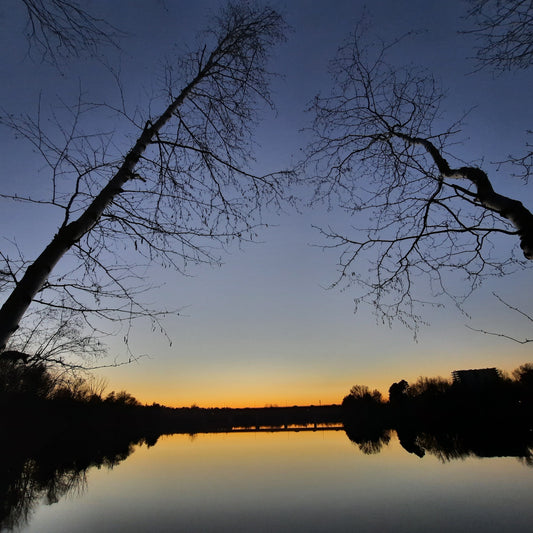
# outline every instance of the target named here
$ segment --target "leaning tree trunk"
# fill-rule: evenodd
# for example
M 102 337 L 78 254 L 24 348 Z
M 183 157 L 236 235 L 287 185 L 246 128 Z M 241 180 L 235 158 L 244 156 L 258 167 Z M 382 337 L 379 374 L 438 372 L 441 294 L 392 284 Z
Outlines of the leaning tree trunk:
M 145 150 L 154 137 L 172 117 L 177 108 L 184 102 L 193 88 L 201 81 L 208 76 L 213 65 L 209 60 L 204 67 L 173 101 L 159 118 L 152 125 L 149 121 L 133 147 L 127 155 L 118 171 L 94 199 L 88 207 L 78 219 L 60 228 L 52 240 L 44 250 L 28 268 L 0 309 L 0 351 L 4 349 L 12 334 L 18 329 L 20 321 L 36 295 L 41 289 L 58 262 L 70 249 L 75 244 L 97 224 L 107 206 L 111 204 L 116 196 L 123 192 L 123 187 L 133 176 L 135 168 Z
M 515 228 L 520 239 L 520 246 L 526 259 L 533 260 L 533 214 L 519 201 L 506 197 L 495 192 L 486 173 L 477 167 L 463 167 L 453 170 L 432 142 L 422 138 L 414 137 L 395 131 L 396 136 L 412 144 L 423 146 L 434 161 L 439 171 L 443 177 L 469 180 L 476 188 L 476 197 L 482 206 L 497 213 L 502 217 L 510 221 Z

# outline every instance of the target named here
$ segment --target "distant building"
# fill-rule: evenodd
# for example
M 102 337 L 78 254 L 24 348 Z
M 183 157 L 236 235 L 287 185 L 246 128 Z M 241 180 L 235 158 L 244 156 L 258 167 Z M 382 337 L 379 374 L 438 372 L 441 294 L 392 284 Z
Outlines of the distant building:
M 502 377 L 500 370 L 496 368 L 487 368 L 483 369 L 456 370 L 452 372 L 453 384 L 465 386 L 472 388 L 479 388 L 494 384 L 500 381 Z

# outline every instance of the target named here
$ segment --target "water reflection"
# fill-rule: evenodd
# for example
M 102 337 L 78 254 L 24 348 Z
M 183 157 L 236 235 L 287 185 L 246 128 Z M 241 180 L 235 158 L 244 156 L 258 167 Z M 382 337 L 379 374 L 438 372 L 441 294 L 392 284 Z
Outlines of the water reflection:
M 2 439 L 0 446 L 0 530 L 23 529 L 31 519 L 34 512 L 40 505 L 51 505 L 68 495 L 83 494 L 87 486 L 87 473 L 91 467 L 112 468 L 126 459 L 138 445 L 144 444 L 149 447 L 157 442 L 159 435 L 151 431 L 150 436 L 117 434 L 110 432 L 101 432 L 91 435 L 85 433 L 83 438 L 43 439 Z M 342 426 L 309 424 L 268 427 L 264 426 L 229 428 L 224 430 L 227 434 L 302 432 L 330 432 L 342 430 L 364 455 L 374 455 L 384 451 L 389 445 L 396 430 L 399 442 L 405 451 L 421 458 L 433 455 L 443 463 L 470 457 L 515 457 L 528 466 L 533 466 L 533 433 L 524 427 L 511 425 L 494 427 L 475 425 L 460 428 L 436 427 L 420 429 L 406 424 L 393 430 L 367 420 L 365 424 L 352 421 Z M 217 460 L 216 448 L 213 452 L 213 460 Z
M 137 444 L 145 443 L 147 439 L 139 438 L 134 440 L 98 435 L 75 442 L 71 439 L 54 440 L 38 439 L 39 442 L 25 440 L 21 442 L 16 439 L 2 439 L 0 446 L 0 531 L 20 529 L 27 525 L 37 507 L 43 504 L 48 506 L 55 503 L 68 494 L 82 494 L 87 485 L 86 474 L 91 467 L 113 468 L 129 456 Z
M 527 425 L 513 424 L 505 424 L 489 425 L 472 423 L 453 427 L 434 425 L 430 427 L 418 427 L 408 424 L 400 425 L 395 429 L 400 443 L 404 450 L 421 458 L 428 453 L 445 462 L 472 457 L 484 458 L 489 457 L 514 457 L 527 466 L 533 467 L 533 432 Z M 392 430 L 380 424 L 368 422 L 364 424 L 353 420 L 345 423 L 345 430 L 348 437 L 364 454 L 375 454 L 381 452 L 384 446 L 388 446 Z
M 421 457 L 426 452 L 439 458 L 442 462 L 446 462 L 471 457 L 515 457 L 526 465 L 533 467 L 533 433 L 524 427 L 510 426 L 478 426 L 474 425 L 456 430 L 444 428 L 440 431 L 430 430 L 416 432 L 409 428 L 400 428 L 397 433 L 404 449 Z
M 348 437 L 352 442 L 356 444 L 363 453 L 368 455 L 380 453 L 382 451 L 383 447 L 389 444 L 391 436 L 391 430 L 383 428 L 378 425 L 370 424 L 365 425 L 355 424 L 345 424 L 345 430 Z

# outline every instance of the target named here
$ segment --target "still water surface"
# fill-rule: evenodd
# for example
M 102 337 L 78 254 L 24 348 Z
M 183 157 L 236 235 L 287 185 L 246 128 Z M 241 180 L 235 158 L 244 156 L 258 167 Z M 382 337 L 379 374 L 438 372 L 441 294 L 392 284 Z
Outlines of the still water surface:
M 427 532 L 528 532 L 533 531 L 533 469 L 514 458 L 469 458 L 445 463 L 430 454 L 420 458 L 403 450 L 394 433 L 389 444 L 378 454 L 365 454 L 348 439 L 344 431 L 318 431 L 311 432 L 245 433 L 162 436 L 153 447 L 140 446 L 125 460 L 111 469 L 94 467 L 88 471 L 86 482 L 51 505 L 39 505 L 21 531 L 38 533 L 117 532 L 255 532 Z

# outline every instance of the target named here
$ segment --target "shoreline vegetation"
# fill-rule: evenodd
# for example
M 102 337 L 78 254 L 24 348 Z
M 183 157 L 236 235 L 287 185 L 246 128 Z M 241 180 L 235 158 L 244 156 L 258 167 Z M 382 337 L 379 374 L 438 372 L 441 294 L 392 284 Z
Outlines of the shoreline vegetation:
M 156 404 L 142 405 L 126 391 L 112 392 L 104 396 L 102 386 L 80 378 L 61 379 L 42 365 L 3 361 L 0 365 L 0 421 L 3 437 L 0 441 L 0 529 L 12 530 L 28 522 L 33 512 L 42 502 L 53 503 L 65 495 L 84 487 L 88 470 L 93 467 L 113 467 L 127 458 L 138 445 L 154 446 L 162 435 L 252 431 L 303 431 L 342 430 L 363 454 L 376 454 L 387 446 L 395 432 L 402 447 L 409 453 L 422 458 L 427 454 L 436 456 L 443 462 L 470 457 L 514 457 L 527 466 L 533 467 L 533 364 L 521 365 L 509 379 L 496 369 L 453 372 L 453 381 L 440 378 L 420 378 L 412 385 L 403 380 L 391 385 L 387 402 L 378 391 L 356 384 L 341 403 L 332 405 L 252 408 L 207 408 L 193 407 L 171 408 Z
M 516 368 L 511 379 L 495 368 L 453 371 L 452 379 L 421 377 L 411 385 L 404 380 L 392 384 L 389 390 L 389 400 L 385 401 L 379 391 L 370 389 L 363 385 L 355 385 L 343 400 L 344 425 L 347 436 L 365 453 L 378 453 L 389 442 L 392 430 L 396 432 L 400 443 L 406 451 L 422 458 L 427 453 L 435 455 L 444 462 L 471 456 L 482 457 L 515 457 L 528 466 L 533 466 L 533 365 L 528 363 Z
M 0 362 L 0 408 L 4 421 L 20 426 L 21 431 L 33 425 L 48 425 L 59 429 L 67 423 L 70 427 L 93 420 L 121 425 L 125 422 L 138 426 L 153 427 L 159 425 L 168 429 L 186 431 L 220 429 L 240 427 L 282 426 L 337 423 L 348 421 L 362 423 L 379 422 L 393 426 L 399 423 L 459 423 L 465 418 L 470 424 L 473 419 L 501 420 L 531 418 L 533 407 L 533 364 L 527 363 L 515 369 L 511 378 L 496 368 L 453 371 L 451 380 L 440 377 L 421 377 L 410 385 L 405 379 L 390 385 L 388 401 L 378 390 L 371 390 L 367 385 L 354 385 L 340 404 L 282 407 L 276 406 L 235 408 L 223 407 L 201 408 L 195 405 L 188 407 L 168 407 L 155 403 L 143 405 L 127 391 L 112 391 L 104 396 L 105 384 L 91 378 L 58 373 L 39 362 L 28 364 L 26 360 L 2 358 Z
M 238 428 L 283 428 L 341 424 L 348 426 L 389 428 L 408 427 L 431 428 L 435 426 L 460 427 L 480 424 L 525 423 L 533 432 L 533 364 L 527 363 L 514 370 L 512 379 L 495 368 L 452 372 L 453 379 L 421 377 L 410 385 L 405 379 L 390 385 L 388 401 L 379 391 L 370 389 L 365 385 L 354 385 L 340 404 L 281 407 L 277 406 L 238 408 L 167 407 L 159 404 L 143 405 L 127 391 L 104 393 L 105 385 L 94 380 L 58 374 L 39 363 L 27 364 L 23 361 L 2 360 L 0 364 L 0 410 L 4 430 L 14 437 L 34 437 L 37 432 L 64 436 L 89 430 L 110 433 L 140 431 L 146 434 L 188 433 L 228 431 Z

